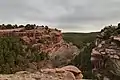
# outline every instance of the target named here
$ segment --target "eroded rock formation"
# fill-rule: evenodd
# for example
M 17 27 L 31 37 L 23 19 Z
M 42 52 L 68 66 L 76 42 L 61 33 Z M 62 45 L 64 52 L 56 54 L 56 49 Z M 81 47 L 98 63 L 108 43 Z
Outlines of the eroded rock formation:
M 78 54 L 79 54 L 79 49 L 75 46 L 71 44 L 67 43 L 63 40 L 61 31 L 56 29 L 51 29 L 46 26 L 44 27 L 45 26 L 25 25 L 27 26 L 18 27 L 7 29 L 6 28 L 0 29 L 0 37 L 9 36 L 15 37 L 19 37 L 25 46 L 26 45 L 27 45 L 35 48 L 41 51 L 43 54 L 46 53 L 49 55 L 49 60 L 37 62 L 36 64 L 36 61 L 34 65 L 34 63 L 30 63 L 28 66 L 31 68 L 26 71 L 31 71 L 40 69 L 41 68 L 46 68 L 61 67 L 68 64 L 69 63 L 70 63 L 73 58 Z
M 84 77 L 83 76 L 80 70 L 74 66 L 68 65 L 70 66 L 61 67 L 63 68 L 48 69 L 42 69 L 39 71 L 31 73 L 32 72 L 22 71 L 18 72 L 14 74 L 2 75 L 1 73 L 0 78 L 0 80 L 80 80 Z
M 63 48 L 69 48 L 67 49 L 71 48 L 72 45 L 70 45 L 63 40 L 61 31 L 56 29 L 51 29 L 46 26 L 47 27 L 36 26 L 38 27 L 34 26 L 34 29 L 29 29 L 31 30 L 24 28 L 26 27 L 11 29 L 2 29 L 0 30 L 0 34 L 1 38 L 3 36 L 13 36 L 20 37 L 23 41 L 25 44 L 32 45 L 32 46 L 37 48 L 41 50 L 42 52 L 49 53 L 54 53 L 59 50 L 60 51 L 61 51 L 60 48 L 63 50 L 65 49 Z
M 93 73 L 95 73 L 98 79 L 99 80 L 106 80 L 106 78 L 110 80 L 119 80 L 120 78 L 120 41 L 119 26 L 107 26 L 109 27 L 105 27 L 98 36 L 98 38 L 96 40 L 95 44 L 95 48 L 92 49 L 91 58 L 91 59 L 93 66 Z

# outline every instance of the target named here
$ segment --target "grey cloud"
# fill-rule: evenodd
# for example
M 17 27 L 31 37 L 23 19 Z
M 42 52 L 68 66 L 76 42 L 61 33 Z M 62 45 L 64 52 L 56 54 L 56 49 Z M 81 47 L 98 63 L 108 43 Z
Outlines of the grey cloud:
M 1 21 L 5 22 L 6 21 L 10 22 L 15 21 L 20 19 L 24 19 L 23 20 L 30 14 L 32 14 L 34 16 L 38 13 L 40 13 L 40 11 L 28 5 L 26 0 L 0 0 L 0 17 Z M 33 17 L 31 15 L 28 17 Z
M 52 25 L 62 29 L 68 30 L 74 30 L 72 31 L 79 30 L 88 31 L 91 29 L 96 30 L 100 29 L 104 25 L 111 23 L 116 23 L 119 21 L 120 17 L 120 8 L 119 10 L 120 4 L 119 6 L 120 2 L 119 0 L 0 0 L 0 23 L 7 22 L 12 23 L 16 22 L 21 23 L 35 23 L 39 24 L 43 23 Z
M 65 22 L 74 22 L 72 23 L 76 22 L 74 23 L 78 22 L 76 23 L 81 22 L 90 22 L 103 21 L 107 21 L 112 19 L 113 20 L 117 18 L 117 19 L 120 18 L 120 14 L 119 16 L 120 12 L 119 7 L 120 1 L 115 2 L 114 0 L 110 0 L 112 1 L 108 0 L 104 1 L 105 0 L 90 0 L 91 2 L 89 4 L 81 6 L 77 6 L 77 8 L 74 8 L 74 10 L 73 14 L 67 15 L 64 16 L 60 18 L 60 21 Z

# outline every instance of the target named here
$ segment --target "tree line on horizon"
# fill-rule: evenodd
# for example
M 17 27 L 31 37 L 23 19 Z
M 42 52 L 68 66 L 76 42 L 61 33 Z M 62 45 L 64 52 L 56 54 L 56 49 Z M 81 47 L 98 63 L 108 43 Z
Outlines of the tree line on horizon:
M 16 25 L 8 24 L 1 24 L 0 27 L 0 29 L 9 29 L 22 28 L 29 29 L 33 29 L 37 27 L 45 27 L 47 30 L 48 26 L 42 26 L 44 25 L 39 26 L 35 24 L 31 24 L 21 25 L 14 24 Z

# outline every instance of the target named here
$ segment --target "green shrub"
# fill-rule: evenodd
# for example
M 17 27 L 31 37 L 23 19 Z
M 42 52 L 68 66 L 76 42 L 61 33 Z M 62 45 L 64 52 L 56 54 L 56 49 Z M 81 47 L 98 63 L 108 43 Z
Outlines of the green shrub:
M 74 58 L 73 63 L 74 65 L 81 68 L 82 71 L 83 69 L 83 72 L 84 78 L 88 79 L 92 78 L 92 66 L 90 58 L 91 60 L 91 53 L 92 49 L 94 46 L 94 44 L 92 43 L 87 44 L 89 45 L 84 46 L 81 50 L 80 54 Z
M 19 38 L 13 37 L 4 37 L 0 38 L 0 73 L 13 73 L 17 71 L 24 70 L 28 67 L 27 64 L 30 63 L 40 61 L 45 59 L 46 58 L 46 54 L 42 53 L 40 53 L 40 51 L 36 49 L 29 46 L 29 47 L 25 45 L 23 47 L 23 45 Z
M 82 48 L 87 44 L 85 43 L 89 43 L 95 40 L 97 35 L 99 32 L 95 32 L 91 33 L 63 33 L 63 38 L 66 42 L 70 43 L 68 42 L 71 42 L 79 48 L 81 49 Z
M 26 30 L 29 30 L 34 29 L 35 25 L 27 24 L 25 27 Z

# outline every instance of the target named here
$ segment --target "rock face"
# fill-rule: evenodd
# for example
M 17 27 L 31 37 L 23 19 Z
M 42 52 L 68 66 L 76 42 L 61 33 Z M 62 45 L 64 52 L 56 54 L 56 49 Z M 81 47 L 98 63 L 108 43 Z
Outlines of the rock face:
M 0 30 L 0 34 L 1 38 L 3 36 L 12 36 L 19 37 L 21 40 L 25 45 L 29 45 L 36 48 L 42 52 L 45 53 L 49 53 L 47 54 L 51 57 L 50 58 L 55 66 L 55 67 L 60 66 L 64 64 L 68 64 L 75 55 L 79 54 L 79 49 L 75 46 L 71 44 L 66 43 L 64 40 L 63 40 L 61 31 L 56 29 L 51 29 L 46 26 L 45 27 L 43 26 L 27 25 L 19 28 L 9 29 L 4 28 L 6 29 L 2 29 Z
M 39 71 L 32 73 L 25 71 L 16 72 L 15 74 L 2 75 L 1 73 L 0 77 L 0 80 L 82 80 L 83 75 L 82 75 L 81 71 L 74 66 L 67 66 L 62 68 L 48 69 L 42 69 Z
M 60 30 L 47 28 L 46 27 L 42 27 L 40 26 L 36 28 L 36 26 L 33 27 L 35 27 L 34 29 L 30 29 L 29 31 L 29 29 L 25 29 L 23 26 L 23 28 L 7 29 L 2 29 L 0 30 L 0 34 L 1 38 L 3 36 L 16 36 L 21 38 L 21 40 L 25 41 L 23 42 L 27 44 L 31 44 L 35 47 L 38 47 L 39 45 L 39 48 L 45 52 L 48 52 L 49 53 L 57 51 L 58 49 L 59 48 L 64 45 L 68 46 L 69 45 L 65 43 L 62 37 L 62 34 Z
M 30 47 L 31 50 L 32 48 L 36 50 L 41 51 L 41 54 L 48 54 L 48 56 L 44 56 L 50 59 L 47 59 L 35 62 L 31 62 L 27 64 L 27 68 L 23 69 L 19 72 L 17 72 L 14 74 L 8 74 L 0 75 L 0 80 L 80 80 L 84 77 L 83 76 L 81 72 L 77 67 L 73 66 L 72 65 L 63 67 L 62 66 L 67 65 L 69 64 L 74 57 L 78 54 L 79 54 L 79 49 L 75 46 L 71 44 L 67 43 L 63 40 L 61 31 L 56 29 L 51 29 L 46 26 L 39 26 L 31 25 L 27 24 L 29 25 L 23 26 L 23 25 L 18 27 L 17 25 L 14 26 L 10 25 L 4 26 L 6 25 L 0 25 L 0 37 L 7 37 L 5 36 L 13 37 L 17 37 L 21 39 L 19 40 L 23 42 L 22 46 Z M 22 58 L 23 62 L 24 64 L 24 60 Z M 62 67 L 63 68 L 57 68 L 60 67 Z M 32 53 L 34 52 L 29 52 Z M 24 70 L 26 71 L 21 71 Z M 39 55 L 39 52 L 38 53 Z
M 44 27 L 39 26 L 38 28 L 30 29 L 30 30 L 23 27 L 24 28 L 9 29 L 4 29 L 2 30 L 1 28 L 0 33 L 1 38 L 3 36 L 14 36 L 22 38 L 20 39 L 23 40 L 24 44 L 31 45 L 33 45 L 33 47 L 37 47 L 38 48 L 42 51 L 47 53 L 51 53 L 53 50 L 53 52 L 57 50 L 60 46 L 62 46 L 60 42 L 64 42 L 62 38 L 62 34 L 60 30 L 52 29 L 51 29 Z
M 98 79 L 99 80 L 103 80 L 104 78 L 108 78 L 110 80 L 119 80 L 120 78 L 120 33 L 119 35 L 120 31 L 119 26 L 109 26 L 107 27 L 102 30 L 101 29 L 101 33 L 96 40 L 95 44 L 95 48 L 93 48 L 91 55 L 91 59 L 93 66 L 93 73 L 95 73 Z

